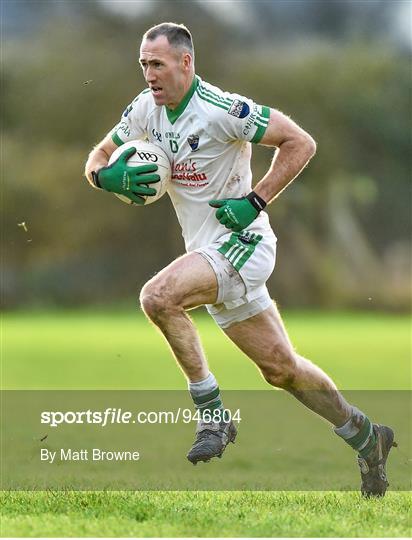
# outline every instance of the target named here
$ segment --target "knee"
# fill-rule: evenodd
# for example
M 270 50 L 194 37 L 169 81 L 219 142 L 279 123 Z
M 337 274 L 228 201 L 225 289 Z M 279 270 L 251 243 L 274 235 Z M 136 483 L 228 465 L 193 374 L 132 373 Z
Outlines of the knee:
M 172 296 L 165 287 L 155 281 L 150 281 L 145 284 L 140 293 L 140 304 L 146 316 L 154 322 L 160 322 L 162 318 L 168 315 L 171 310 L 172 309 L 177 307 L 173 300 Z
M 292 348 L 286 344 L 280 343 L 276 343 L 270 352 L 267 363 L 261 367 L 262 374 L 268 383 L 279 388 L 288 389 L 292 387 L 295 379 L 297 367 L 297 358 Z

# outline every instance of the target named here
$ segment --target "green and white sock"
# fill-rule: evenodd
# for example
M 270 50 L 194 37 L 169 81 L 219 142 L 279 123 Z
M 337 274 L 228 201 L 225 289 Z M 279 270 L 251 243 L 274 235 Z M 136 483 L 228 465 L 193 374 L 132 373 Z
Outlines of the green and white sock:
M 213 418 L 213 412 L 217 409 L 223 409 L 223 405 L 218 384 L 213 374 L 210 372 L 206 378 L 200 381 L 192 383 L 191 381 L 189 384 L 189 391 L 196 407 L 200 412 L 201 417 L 204 418 L 205 412 Z
M 334 429 L 335 433 L 345 440 L 346 443 L 356 450 L 361 457 L 365 458 L 376 445 L 376 438 L 372 424 L 367 416 L 361 411 L 354 407 L 353 406 L 351 416 L 347 422 L 342 426 Z

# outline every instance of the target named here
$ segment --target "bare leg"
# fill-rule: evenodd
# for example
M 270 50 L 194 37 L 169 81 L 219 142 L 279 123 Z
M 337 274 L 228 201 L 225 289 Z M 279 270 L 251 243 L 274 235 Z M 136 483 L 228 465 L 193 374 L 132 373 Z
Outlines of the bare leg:
M 205 304 L 213 304 L 217 297 L 217 282 L 215 274 L 207 261 L 197 253 L 191 253 L 181 257 L 170 264 L 150 280 L 142 289 L 140 298 L 142 307 L 147 316 L 160 330 L 168 342 L 177 361 L 190 382 L 196 382 L 206 378 L 209 372 L 207 363 L 198 334 L 186 310 Z
M 307 407 L 329 421 L 336 426 L 341 426 L 351 417 L 351 407 L 342 396 L 330 378 L 318 367 L 296 353 L 291 344 L 279 313 L 274 305 L 263 312 L 242 322 L 236 323 L 224 330 L 229 338 L 246 354 L 254 361 L 261 371 L 263 376 L 271 385 L 285 389 L 292 394 Z

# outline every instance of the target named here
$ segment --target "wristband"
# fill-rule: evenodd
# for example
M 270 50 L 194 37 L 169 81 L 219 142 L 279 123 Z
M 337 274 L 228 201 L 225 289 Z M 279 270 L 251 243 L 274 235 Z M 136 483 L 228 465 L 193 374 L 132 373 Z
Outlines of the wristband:
M 92 181 L 95 186 L 96 187 L 100 189 L 102 189 L 102 188 L 98 179 L 98 172 L 94 171 L 92 171 L 91 174 Z
M 246 197 L 258 213 L 264 209 L 266 207 L 267 203 L 258 195 L 253 191 L 246 196 Z

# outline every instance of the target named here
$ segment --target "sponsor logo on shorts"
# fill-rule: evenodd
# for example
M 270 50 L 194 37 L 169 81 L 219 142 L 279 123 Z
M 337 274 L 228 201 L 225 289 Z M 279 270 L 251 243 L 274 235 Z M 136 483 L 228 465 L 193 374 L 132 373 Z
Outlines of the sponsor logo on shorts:
M 251 239 L 249 234 L 247 233 L 243 233 L 245 234 L 239 234 L 239 239 L 242 243 L 249 244 L 251 243 Z

